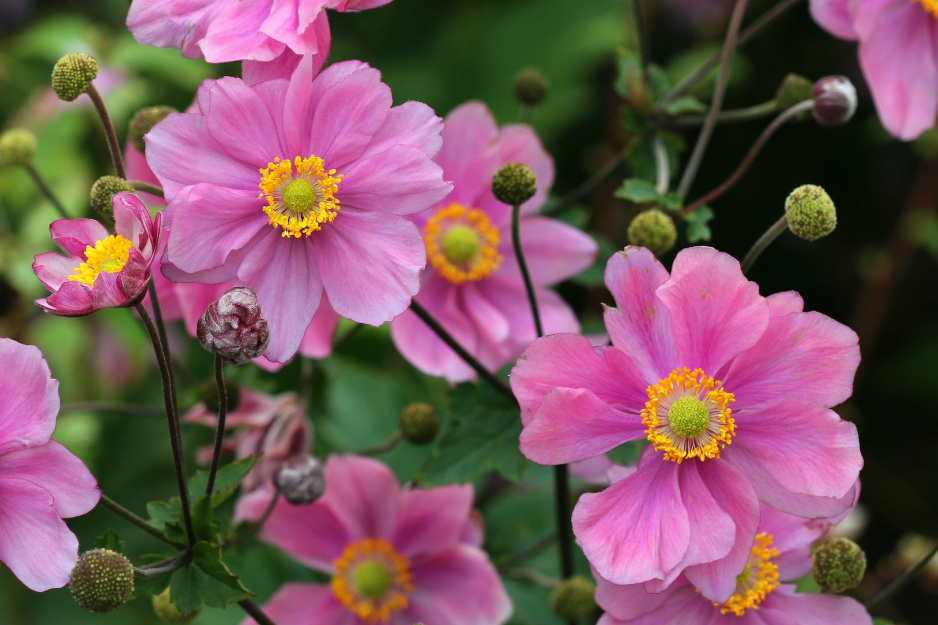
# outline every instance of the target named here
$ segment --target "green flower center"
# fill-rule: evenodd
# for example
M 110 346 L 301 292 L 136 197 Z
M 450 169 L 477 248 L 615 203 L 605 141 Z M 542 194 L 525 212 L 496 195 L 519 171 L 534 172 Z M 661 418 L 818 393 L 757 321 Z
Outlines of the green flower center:
M 384 596 L 390 588 L 393 580 L 391 571 L 381 562 L 372 560 L 363 562 L 356 567 L 352 576 L 353 587 L 356 593 L 369 599 L 376 599 Z
M 698 397 L 686 396 L 675 400 L 668 413 L 668 420 L 673 431 L 684 438 L 695 438 L 705 431 L 709 423 L 709 409 Z
M 475 230 L 470 226 L 462 224 L 457 224 L 450 227 L 445 234 L 442 242 L 443 252 L 449 261 L 455 263 L 465 263 L 471 260 L 475 256 L 479 249 L 480 243 L 479 237 Z
M 317 199 L 315 187 L 307 180 L 302 178 L 298 178 L 287 184 L 283 192 L 283 203 L 289 210 L 295 213 L 303 213 L 310 210 L 313 206 Z

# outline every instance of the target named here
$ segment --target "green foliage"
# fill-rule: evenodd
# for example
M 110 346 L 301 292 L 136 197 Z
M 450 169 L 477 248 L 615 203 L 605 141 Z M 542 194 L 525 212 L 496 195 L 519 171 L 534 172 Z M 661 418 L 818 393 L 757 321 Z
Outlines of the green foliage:
M 203 606 L 222 608 L 230 604 L 252 596 L 251 592 L 244 588 L 237 576 L 233 575 L 222 560 L 220 549 L 206 542 L 197 542 L 193 549 L 192 560 L 173 573 L 170 588 L 170 600 L 184 613 L 191 612 Z
M 115 530 L 109 528 L 100 536 L 94 541 L 94 549 L 107 549 L 119 553 L 124 553 L 126 549 L 124 541 L 119 537 Z
M 702 241 L 709 241 L 711 237 L 711 232 L 708 224 L 714 216 L 713 212 L 709 207 L 703 206 L 684 216 L 688 227 L 687 234 L 687 238 L 690 243 L 694 243 Z
M 657 168 L 654 155 L 652 137 L 649 135 L 636 137 L 629 146 L 626 158 L 634 178 L 638 178 L 648 181 L 655 180 L 657 175 Z M 679 135 L 669 132 L 661 132 L 660 137 L 668 157 L 669 172 L 677 172 L 679 167 L 679 156 L 685 147 L 685 143 Z

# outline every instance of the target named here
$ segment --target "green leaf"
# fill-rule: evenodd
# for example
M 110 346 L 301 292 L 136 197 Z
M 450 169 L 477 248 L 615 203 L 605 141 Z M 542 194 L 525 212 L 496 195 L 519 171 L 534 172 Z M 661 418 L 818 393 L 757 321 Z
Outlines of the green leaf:
M 634 177 L 648 181 L 657 179 L 657 166 L 655 160 L 651 137 L 646 136 L 638 139 L 632 143 L 626 156 Z M 685 148 L 685 143 L 680 136 L 670 132 L 662 132 L 660 136 L 668 156 L 669 172 L 673 173 L 679 170 L 679 155 Z
M 615 196 L 624 199 L 640 204 L 659 201 L 662 198 L 653 185 L 648 181 L 636 178 L 630 178 L 625 180 L 620 188 L 616 190 Z
M 694 243 L 700 241 L 709 241 L 711 237 L 711 232 L 708 223 L 714 216 L 713 212 L 709 207 L 703 206 L 686 215 L 685 219 L 688 225 L 687 238 L 690 243 Z
M 191 516 L 195 538 L 198 541 L 204 541 L 213 544 L 217 544 L 218 536 L 218 528 L 213 517 L 212 498 L 202 494 L 192 507 L 191 512 Z
M 663 196 L 661 206 L 667 210 L 676 211 L 683 208 L 683 201 L 680 195 L 675 192 L 670 192 Z
M 673 116 L 692 113 L 704 113 L 707 109 L 706 105 L 698 99 L 691 96 L 682 96 L 664 105 L 663 110 L 669 115 Z
M 156 501 L 147 503 L 147 510 L 149 517 L 149 522 L 155 527 L 163 531 L 167 539 L 177 542 L 186 542 L 187 538 L 181 522 L 181 504 L 178 497 L 173 497 L 168 502 Z
M 231 496 L 235 491 L 238 485 L 257 463 L 259 456 L 250 456 L 221 467 L 217 471 L 212 494 L 212 507 L 216 507 Z M 208 471 L 198 471 L 188 482 L 189 496 L 201 496 L 205 491 L 208 480 Z
M 241 583 L 238 577 L 232 574 L 222 560 L 220 548 L 204 542 L 197 542 L 194 547 L 192 560 L 173 574 L 170 586 L 170 599 L 181 611 L 186 613 L 194 611 L 203 605 L 222 608 L 253 595 Z
M 94 548 L 99 549 L 108 549 L 122 554 L 125 550 L 125 543 L 118 535 L 115 530 L 109 528 L 101 536 L 97 537 L 94 543 Z

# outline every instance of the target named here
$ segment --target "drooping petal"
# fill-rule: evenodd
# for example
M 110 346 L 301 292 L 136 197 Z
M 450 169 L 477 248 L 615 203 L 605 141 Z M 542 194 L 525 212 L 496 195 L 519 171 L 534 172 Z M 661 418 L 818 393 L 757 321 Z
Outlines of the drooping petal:
M 467 485 L 451 485 L 428 489 L 418 489 L 406 490 L 401 493 L 395 527 L 390 542 L 398 553 L 408 558 L 444 549 L 456 543 L 460 540 L 463 529 L 462 525 L 471 513 L 473 497 L 473 488 Z
M 62 316 L 83 316 L 91 313 L 95 310 L 91 288 L 84 284 L 76 281 L 67 281 L 62 283 L 61 287 L 46 298 L 34 300 L 36 304 L 49 312 Z
M 46 444 L 8 453 L 0 453 L 0 475 L 6 478 L 27 480 L 44 489 L 52 496 L 54 508 L 60 517 L 67 518 L 83 515 L 94 508 L 100 497 L 96 480 L 81 460 L 56 441 L 50 439 Z
M 33 346 L 24 345 L 10 339 L 0 338 L 0 368 L 5 372 L 16 372 L 16 375 L 0 375 L 0 454 L 42 445 L 48 442 L 55 428 L 56 418 L 59 409 L 58 380 L 52 379 L 49 368 L 39 349 Z

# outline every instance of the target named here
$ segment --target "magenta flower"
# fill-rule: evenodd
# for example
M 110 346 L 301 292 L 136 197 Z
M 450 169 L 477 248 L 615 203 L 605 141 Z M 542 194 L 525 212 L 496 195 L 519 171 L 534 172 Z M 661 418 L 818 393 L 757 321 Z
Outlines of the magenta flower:
M 20 344 L 10 339 L 0 339 L 0 405 L 0 559 L 30 590 L 41 591 L 64 586 L 78 557 L 78 540 L 62 519 L 83 515 L 95 507 L 100 496 L 95 479 L 81 461 L 52 438 L 59 406 L 58 381 L 52 379 L 46 362 L 37 348 Z
M 736 573 L 744 567 L 759 519 L 758 501 L 802 517 L 832 517 L 852 505 L 861 462 L 855 425 L 841 420 L 829 407 L 849 398 L 859 355 L 856 333 L 820 313 L 804 312 L 800 296 L 791 292 L 761 297 L 757 285 L 744 279 L 736 259 L 707 247 L 689 248 L 678 253 L 670 275 L 647 249 L 630 247 L 609 259 L 604 279 L 619 308 L 606 308 L 605 323 L 613 345 L 595 349 L 584 336 L 565 334 L 543 337 L 526 350 L 511 374 L 511 386 L 519 401 L 524 427 L 519 441 L 523 455 L 540 464 L 559 464 L 595 457 L 629 440 L 648 439 L 637 470 L 600 493 L 582 495 L 573 511 L 573 530 L 587 558 L 603 577 L 616 584 L 644 583 L 653 592 L 668 586 L 681 572 L 710 599 L 724 602 L 732 593 Z
M 545 332 L 576 332 L 580 327 L 570 307 L 546 286 L 562 281 L 591 265 L 598 248 L 589 236 L 556 220 L 534 215 L 546 199 L 553 180 L 553 163 L 530 126 L 509 125 L 500 130 L 485 105 L 473 101 L 452 111 L 445 120 L 443 146 L 435 160 L 443 168 L 444 178 L 454 181 L 453 192 L 430 210 L 409 218 L 420 227 L 427 249 L 428 264 L 422 276 L 420 290 L 415 299 L 461 344 L 487 368 L 493 371 L 516 358 L 536 336 L 533 319 L 511 241 L 511 207 L 496 200 L 491 191 L 491 178 L 504 163 L 519 162 L 529 166 L 538 178 L 538 193 L 522 206 L 521 242 L 532 276 Z M 410 310 L 391 322 L 392 339 L 403 356 L 421 371 L 456 382 L 475 378 L 474 371 Z
M 903 140 L 912 140 L 934 125 L 938 108 L 938 1 L 928 0 L 810 0 L 811 13 L 816 22 L 838 38 L 859 41 L 859 59 L 865 77 L 870 87 L 881 121 L 889 133 Z
M 104 307 L 128 307 L 136 305 L 144 296 L 151 276 L 150 267 L 159 244 L 162 214 L 152 219 L 145 205 L 135 196 L 127 193 L 120 193 L 114 196 L 113 205 L 116 234 L 110 234 L 99 222 L 90 219 L 56 220 L 50 226 L 51 238 L 68 256 L 48 252 L 37 255 L 32 266 L 38 278 L 52 294 L 45 298 L 37 299 L 36 303 L 48 312 L 64 316 L 84 316 Z
M 328 585 L 290 583 L 280 589 L 262 609 L 274 621 L 282 625 L 412 625 L 418 622 L 436 625 L 500 625 L 511 615 L 511 603 L 485 553 L 479 547 L 481 536 L 472 512 L 473 487 L 453 485 L 429 489 L 399 489 L 393 473 L 378 461 L 352 456 L 332 456 L 325 465 L 326 493 L 313 504 L 294 506 L 280 500 L 262 530 L 261 539 L 280 548 L 305 565 L 333 576 Z M 254 623 L 249 617 L 241 625 Z
M 325 294 L 336 313 L 361 323 L 380 325 L 404 311 L 417 290 L 426 256 L 419 230 L 400 215 L 421 211 L 448 194 L 450 187 L 430 157 L 439 149 L 441 122 L 427 106 L 413 101 L 391 108 L 391 93 L 376 70 L 355 60 L 333 65 L 312 80 L 312 62 L 307 56 L 289 80 L 272 80 L 249 86 L 234 77 L 204 83 L 198 94 L 199 113 L 170 115 L 147 134 L 147 159 L 169 199 L 170 228 L 162 274 L 174 281 L 213 283 L 231 281 L 254 290 L 267 318 L 272 336 L 266 357 L 280 363 L 294 356 Z
M 808 574 L 811 568 L 811 544 L 827 530 L 828 523 L 810 522 L 763 506 L 757 535 L 751 545 L 744 568 L 740 569 L 732 597 L 723 602 L 713 602 L 696 590 L 684 575 L 662 593 L 648 594 L 641 585 L 617 586 L 594 574 L 597 580 L 596 601 L 606 612 L 597 625 L 685 625 L 689 623 L 715 625 L 871 625 L 872 619 L 860 603 L 851 597 L 797 593 L 793 582 Z

